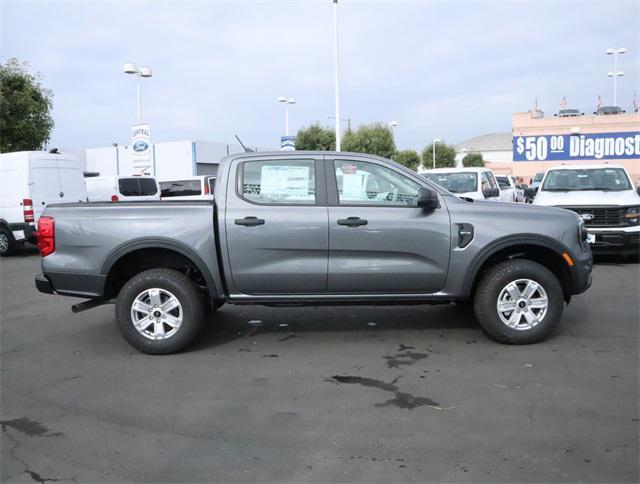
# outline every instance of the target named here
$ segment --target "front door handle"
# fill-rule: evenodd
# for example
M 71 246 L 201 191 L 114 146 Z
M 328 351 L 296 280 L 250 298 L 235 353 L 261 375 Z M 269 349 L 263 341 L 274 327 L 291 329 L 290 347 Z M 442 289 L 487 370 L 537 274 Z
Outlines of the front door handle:
M 242 219 L 235 219 L 234 223 L 237 225 L 248 226 L 253 226 L 264 225 L 266 220 L 251 216 L 250 217 L 246 217 Z
M 338 225 L 343 225 L 351 227 L 355 227 L 365 225 L 369 224 L 368 223 L 367 219 L 362 219 L 358 217 L 349 217 L 346 219 L 339 219 L 337 222 Z

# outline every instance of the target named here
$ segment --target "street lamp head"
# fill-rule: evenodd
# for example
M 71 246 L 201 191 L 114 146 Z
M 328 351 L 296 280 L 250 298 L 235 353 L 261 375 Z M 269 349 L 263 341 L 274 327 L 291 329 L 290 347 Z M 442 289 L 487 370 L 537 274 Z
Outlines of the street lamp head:
M 391 128 L 396 127 L 400 124 L 396 121 L 392 121 L 388 123 L 388 126 Z
M 618 76 L 622 76 L 624 75 L 624 71 L 619 71 L 615 74 Z
M 296 99 L 292 97 L 290 97 L 287 99 L 287 103 L 290 104 L 294 104 L 296 103 Z
M 147 66 L 141 66 L 140 69 L 140 73 L 141 77 L 152 77 L 152 71 L 151 67 Z
M 625 48 L 619 48 L 618 51 L 619 54 L 623 54 L 626 53 L 627 49 Z
M 434 145 L 435 143 L 439 143 L 442 141 L 439 139 L 434 139 L 433 141 Z
M 123 72 L 129 74 L 137 74 L 138 72 L 138 68 L 136 64 L 134 63 L 125 63 L 123 67 Z
M 614 54 L 615 50 L 612 48 L 608 48 L 606 51 L 606 55 L 610 55 Z
M 283 102 L 281 103 L 287 102 L 287 98 L 283 96 L 279 96 L 277 99 L 277 102 Z

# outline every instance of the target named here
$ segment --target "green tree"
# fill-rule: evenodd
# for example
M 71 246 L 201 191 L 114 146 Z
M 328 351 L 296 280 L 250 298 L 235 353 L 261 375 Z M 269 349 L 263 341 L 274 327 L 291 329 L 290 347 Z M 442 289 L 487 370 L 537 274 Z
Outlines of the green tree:
M 381 123 L 377 122 L 358 127 L 356 131 L 347 131 L 344 136 L 341 148 L 345 151 L 372 154 L 387 158 L 391 158 L 396 153 L 396 148 L 391 129 Z
M 462 158 L 462 163 L 464 167 L 485 167 L 484 162 L 482 154 L 478 153 L 469 153 Z
M 10 58 L 5 64 L 0 63 L 0 152 L 7 152 L 43 149 L 49 141 L 54 122 L 51 116 L 53 92 L 45 88 L 40 83 L 41 75 L 28 73 L 28 63 L 20 63 L 16 58 Z
M 444 168 L 455 167 L 455 157 L 456 153 L 454 147 L 443 142 L 437 142 L 435 148 L 435 168 Z M 425 168 L 429 169 L 433 167 L 433 144 L 430 144 L 423 150 L 422 157 Z
M 296 150 L 307 150 L 332 151 L 336 149 L 335 134 L 333 129 L 321 126 L 318 122 L 307 127 L 301 128 L 297 133 L 295 143 Z
M 417 151 L 409 149 L 407 150 L 398 151 L 395 155 L 393 159 L 397 162 L 412 170 L 416 170 L 420 164 L 421 160 L 420 156 Z

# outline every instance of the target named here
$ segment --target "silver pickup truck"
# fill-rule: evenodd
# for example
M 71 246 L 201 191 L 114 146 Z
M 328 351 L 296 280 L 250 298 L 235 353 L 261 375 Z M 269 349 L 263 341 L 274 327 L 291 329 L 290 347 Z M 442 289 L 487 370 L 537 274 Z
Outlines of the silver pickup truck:
M 277 306 L 360 305 L 471 302 L 482 328 L 494 341 L 522 345 L 539 341 L 553 331 L 570 296 L 584 292 L 591 284 L 592 254 L 586 241 L 587 231 L 576 214 L 562 209 L 462 200 L 412 171 L 386 159 L 362 154 L 323 152 L 280 152 L 231 155 L 220 163 L 214 201 L 156 201 L 49 205 L 40 219 L 38 230 L 43 272 L 34 280 L 39 291 L 89 299 L 72 307 L 76 311 L 115 301 L 116 318 L 125 340 L 144 353 L 172 353 L 186 348 L 197 336 L 206 315 L 226 303 Z

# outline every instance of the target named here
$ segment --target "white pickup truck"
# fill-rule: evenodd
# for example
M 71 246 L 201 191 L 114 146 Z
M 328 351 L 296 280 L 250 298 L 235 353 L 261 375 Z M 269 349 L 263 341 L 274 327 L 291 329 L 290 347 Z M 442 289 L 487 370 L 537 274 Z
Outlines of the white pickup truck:
M 603 253 L 636 256 L 640 253 L 640 188 L 634 188 L 629 175 L 623 166 L 603 164 L 592 165 L 565 165 L 552 168 L 547 171 L 532 204 L 547 206 L 554 206 L 568 209 L 578 213 L 586 225 L 588 232 L 588 240 L 594 253 Z

